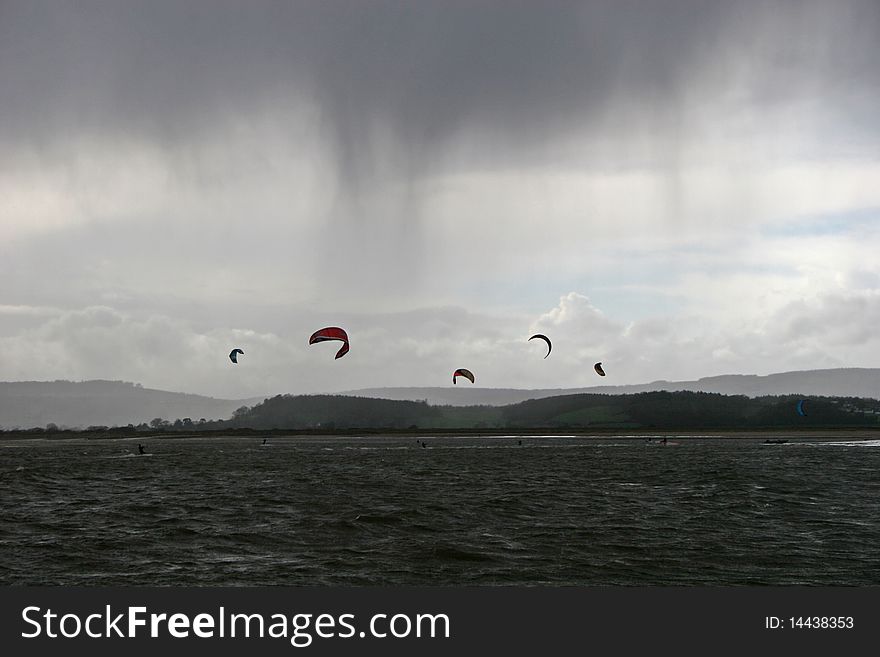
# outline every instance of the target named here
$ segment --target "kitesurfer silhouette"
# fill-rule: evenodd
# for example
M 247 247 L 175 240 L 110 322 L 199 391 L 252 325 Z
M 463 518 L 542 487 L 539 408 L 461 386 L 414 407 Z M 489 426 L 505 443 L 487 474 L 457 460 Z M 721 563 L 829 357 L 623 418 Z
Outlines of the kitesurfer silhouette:
M 142 454 L 140 455 L 146 454 L 145 450 L 142 444 L 139 443 L 138 446 L 139 454 Z

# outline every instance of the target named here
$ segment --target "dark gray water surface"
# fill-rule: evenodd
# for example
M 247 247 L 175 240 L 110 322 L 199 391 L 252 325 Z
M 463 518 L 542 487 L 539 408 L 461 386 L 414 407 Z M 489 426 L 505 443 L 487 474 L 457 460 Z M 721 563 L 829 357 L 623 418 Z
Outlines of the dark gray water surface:
M 819 441 L 773 445 L 750 439 L 676 439 L 678 445 L 658 446 L 637 438 L 589 437 L 427 437 L 425 449 L 412 437 L 273 438 L 263 447 L 260 438 L 151 439 L 146 443 L 150 456 L 135 456 L 138 441 L 12 441 L 0 444 L 0 583 L 71 585 L 723 585 L 743 584 L 880 585 L 880 441 L 854 443 Z

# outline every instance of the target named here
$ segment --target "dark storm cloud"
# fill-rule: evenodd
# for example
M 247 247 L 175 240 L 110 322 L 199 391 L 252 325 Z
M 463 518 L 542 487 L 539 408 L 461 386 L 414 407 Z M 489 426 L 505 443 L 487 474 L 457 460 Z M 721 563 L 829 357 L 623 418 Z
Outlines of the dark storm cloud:
M 357 172 L 384 147 L 406 167 L 417 166 L 432 151 L 467 129 L 503 155 L 580 130 L 604 127 L 617 116 L 641 118 L 650 130 L 681 131 L 696 96 L 723 88 L 745 65 L 746 93 L 759 103 L 822 92 L 851 116 L 853 130 L 869 130 L 879 73 L 873 62 L 880 12 L 876 2 L 706 2 L 701 0 L 561 2 L 194 2 L 4 2 L 0 7 L 0 136 L 6 146 L 49 145 L 76 135 L 118 133 L 171 144 L 222 128 L 224 120 L 272 112 L 281 122 L 290 107 L 315 106 L 340 162 Z

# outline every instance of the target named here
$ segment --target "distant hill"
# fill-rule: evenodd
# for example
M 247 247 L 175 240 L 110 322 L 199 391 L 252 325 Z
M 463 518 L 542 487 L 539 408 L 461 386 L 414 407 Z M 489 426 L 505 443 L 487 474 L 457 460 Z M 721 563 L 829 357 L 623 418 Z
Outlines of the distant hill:
M 752 398 L 748 396 L 686 391 L 672 392 L 660 391 L 620 395 L 588 394 L 565 395 L 531 400 L 505 406 L 434 406 L 421 402 L 325 395 L 276 396 L 244 411 L 238 411 L 231 420 L 205 424 L 204 429 L 311 430 L 367 430 L 544 429 L 749 429 L 776 428 L 795 429 L 845 427 L 880 428 L 880 400 L 834 397 L 764 396 Z M 798 403 L 800 399 L 807 399 L 800 410 Z
M 456 387 L 371 388 L 346 391 L 340 394 L 382 399 L 424 401 L 432 405 L 451 405 L 455 406 L 482 405 L 502 406 L 528 400 L 575 394 L 633 394 L 656 391 L 683 391 L 706 392 L 753 397 L 769 395 L 804 395 L 854 397 L 880 399 L 880 368 L 841 368 L 833 369 L 796 371 L 766 375 L 723 375 L 703 378 L 693 381 L 657 381 L 637 385 L 599 386 L 580 388 L 530 389 L 497 389 L 465 386 Z
M 43 427 L 52 422 L 60 427 L 79 428 L 98 425 L 111 426 L 146 423 L 157 417 L 170 420 L 188 417 L 196 421 L 202 418 L 209 420 L 230 418 L 237 408 L 258 404 L 263 398 L 236 400 L 218 399 L 204 396 L 151 389 L 130 382 L 95 380 L 78 382 L 65 381 L 43 382 L 0 382 L 0 429 Z
M 313 427 L 322 422 L 357 427 L 360 414 L 369 419 L 368 426 L 435 426 L 442 427 L 484 425 L 504 426 L 508 421 L 499 415 L 501 407 L 532 400 L 574 395 L 631 395 L 660 391 L 687 391 L 751 397 L 776 396 L 817 396 L 880 399 L 880 369 L 852 368 L 801 371 L 766 375 L 726 375 L 702 378 L 695 381 L 657 381 L 639 385 L 609 386 L 569 389 L 494 389 L 468 386 L 360 389 L 340 394 L 352 397 L 423 403 L 410 407 L 383 406 L 381 413 L 375 405 L 362 406 L 352 403 L 345 407 L 344 417 L 334 416 L 341 408 L 338 402 L 318 402 L 319 398 L 336 399 L 328 396 L 305 396 L 308 401 L 288 402 L 301 405 L 302 421 L 298 425 Z M 184 418 L 214 420 L 230 419 L 238 408 L 258 405 L 265 398 L 231 400 L 144 388 L 128 381 L 0 382 L 0 429 L 43 427 L 50 423 L 69 428 L 136 425 L 160 418 L 171 421 Z M 426 417 L 426 407 L 445 407 L 463 409 L 457 415 L 445 412 Z M 265 413 L 278 407 L 271 404 L 261 409 L 260 425 L 271 424 Z M 288 423 L 288 408 L 280 411 L 278 418 Z M 479 405 L 493 408 L 479 410 Z M 286 396 L 272 399 L 292 399 Z

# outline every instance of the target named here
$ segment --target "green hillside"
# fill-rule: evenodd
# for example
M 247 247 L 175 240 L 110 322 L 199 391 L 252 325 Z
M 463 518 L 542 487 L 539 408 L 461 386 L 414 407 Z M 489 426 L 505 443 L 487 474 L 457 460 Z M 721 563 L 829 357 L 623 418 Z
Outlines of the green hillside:
M 433 406 L 423 401 L 404 401 L 337 395 L 275 396 L 251 407 L 241 406 L 229 420 L 154 419 L 148 424 L 109 427 L 92 426 L 84 433 L 96 437 L 142 434 L 189 434 L 207 432 L 214 434 L 231 431 L 300 431 L 325 433 L 359 431 L 407 431 L 606 430 L 695 430 L 832 429 L 839 428 L 880 429 L 880 401 L 866 398 L 833 397 L 770 396 L 756 398 L 700 392 L 648 392 L 628 395 L 578 394 L 535 399 L 506 406 Z M 0 433 L 7 437 L 58 434 L 58 429 L 38 427 Z M 797 411 L 802 400 L 804 415 Z
M 673 429 L 819 428 L 824 427 L 880 427 L 880 400 L 848 398 L 773 396 L 754 398 L 697 392 L 650 392 L 631 395 L 578 394 L 531 400 L 503 407 L 481 406 L 431 406 L 424 402 L 402 401 L 343 396 L 277 396 L 251 408 L 241 408 L 230 421 L 208 423 L 205 428 L 303 429 L 472 429 L 476 428 Z M 797 403 L 803 398 L 806 415 L 797 413 Z

